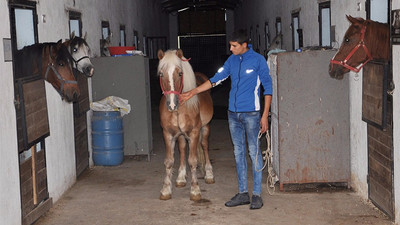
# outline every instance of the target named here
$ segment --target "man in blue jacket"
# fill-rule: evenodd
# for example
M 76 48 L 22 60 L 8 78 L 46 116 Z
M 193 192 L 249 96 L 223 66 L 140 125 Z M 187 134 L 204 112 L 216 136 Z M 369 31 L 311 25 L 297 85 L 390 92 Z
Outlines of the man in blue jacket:
M 257 155 L 258 132 L 265 133 L 268 129 L 268 115 L 272 97 L 272 81 L 269 72 L 268 66 L 264 57 L 253 50 L 248 42 L 248 38 L 244 30 L 238 30 L 232 34 L 230 42 L 230 50 L 233 54 L 229 57 L 222 68 L 211 78 L 198 87 L 180 95 L 181 104 L 193 96 L 218 85 L 229 77 L 231 78 L 231 87 L 229 95 L 228 121 L 232 140 L 234 147 L 234 152 L 237 172 L 239 193 L 234 196 L 231 200 L 225 203 L 225 206 L 230 207 L 241 205 L 250 204 L 250 209 L 259 209 L 264 205 L 261 196 L 262 170 L 263 162 L 261 155 L 261 150 L 259 150 Z M 249 149 L 249 154 L 252 161 L 253 183 L 253 188 L 251 204 L 247 186 L 246 136 Z M 264 88 L 264 107 L 262 115 L 260 119 L 260 83 Z

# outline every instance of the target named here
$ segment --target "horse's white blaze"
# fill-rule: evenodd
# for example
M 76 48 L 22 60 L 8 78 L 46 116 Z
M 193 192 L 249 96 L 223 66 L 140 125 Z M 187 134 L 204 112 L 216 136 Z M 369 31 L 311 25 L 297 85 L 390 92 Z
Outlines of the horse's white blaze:
M 170 100 L 170 105 L 169 105 L 171 109 L 175 109 L 176 104 L 174 103 L 174 99 L 175 95 L 174 94 L 170 94 L 169 96 Z
M 170 67 L 168 70 L 168 78 L 169 78 L 168 80 L 170 85 L 171 91 L 175 91 L 174 81 L 173 78 L 173 74 L 175 69 L 174 67 Z M 171 109 L 175 109 L 176 105 L 174 100 L 175 96 L 175 94 L 171 94 L 169 95 L 170 99 L 170 107 Z

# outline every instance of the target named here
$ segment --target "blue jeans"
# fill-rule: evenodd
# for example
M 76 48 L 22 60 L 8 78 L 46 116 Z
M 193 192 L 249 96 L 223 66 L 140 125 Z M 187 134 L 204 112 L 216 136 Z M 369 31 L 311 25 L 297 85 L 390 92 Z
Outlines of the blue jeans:
M 252 162 L 253 186 L 253 195 L 260 195 L 261 193 L 262 174 L 263 160 L 261 156 L 261 149 L 258 150 L 257 161 L 257 165 L 255 165 L 256 161 L 257 147 L 258 138 L 258 134 L 260 129 L 260 113 L 258 112 L 235 113 L 235 112 L 228 111 L 228 119 L 231 137 L 234 147 L 234 152 L 237 172 L 239 193 L 248 192 L 247 185 L 247 165 L 246 136 L 247 138 L 247 144 L 249 148 L 249 154 Z M 256 171 L 255 166 L 256 167 L 259 172 Z

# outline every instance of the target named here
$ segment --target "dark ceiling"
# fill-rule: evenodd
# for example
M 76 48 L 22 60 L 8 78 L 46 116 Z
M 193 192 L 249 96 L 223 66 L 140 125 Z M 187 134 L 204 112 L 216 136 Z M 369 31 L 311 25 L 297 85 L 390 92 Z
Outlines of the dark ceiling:
M 232 10 L 236 8 L 237 6 L 241 4 L 242 0 L 161 0 L 162 9 L 169 13 L 178 11 L 179 10 L 187 9 L 196 10 L 206 10 L 224 9 L 228 9 Z

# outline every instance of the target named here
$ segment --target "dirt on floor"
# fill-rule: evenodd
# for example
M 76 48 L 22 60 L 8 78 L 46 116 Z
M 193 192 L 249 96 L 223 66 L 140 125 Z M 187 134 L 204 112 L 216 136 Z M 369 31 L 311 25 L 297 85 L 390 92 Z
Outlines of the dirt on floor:
M 222 224 L 236 225 L 237 224 L 306 225 L 361 225 L 374 224 L 385 225 L 393 224 L 386 216 L 369 202 L 360 198 L 357 194 L 352 191 L 327 187 L 315 189 L 311 191 L 299 191 L 281 192 L 277 189 L 273 195 L 267 194 L 265 181 L 262 196 L 264 203 L 264 207 L 258 210 L 249 210 L 249 205 L 240 206 L 231 208 L 225 207 L 224 203 L 237 193 L 237 184 L 234 160 L 227 121 L 214 119 L 211 124 L 210 147 L 210 154 L 214 170 L 215 184 L 205 184 L 204 180 L 199 180 L 200 187 L 202 192 L 202 200 L 198 202 L 189 201 L 190 184 L 182 188 L 173 187 L 172 199 L 165 201 L 159 200 L 165 171 L 163 163 L 164 157 L 164 145 L 159 124 L 155 122 L 153 126 L 153 152 L 149 163 L 146 156 L 127 156 L 121 165 L 113 167 L 96 166 L 85 171 L 78 179 L 75 185 L 43 216 L 34 225 L 77 225 L 81 224 L 100 225 L 122 225 L 195 224 L 199 225 Z M 177 171 L 178 155 L 175 153 L 175 171 Z M 249 170 L 249 181 L 251 180 L 251 174 Z M 251 181 L 248 187 L 251 191 Z M 176 179 L 176 172 L 172 178 Z

